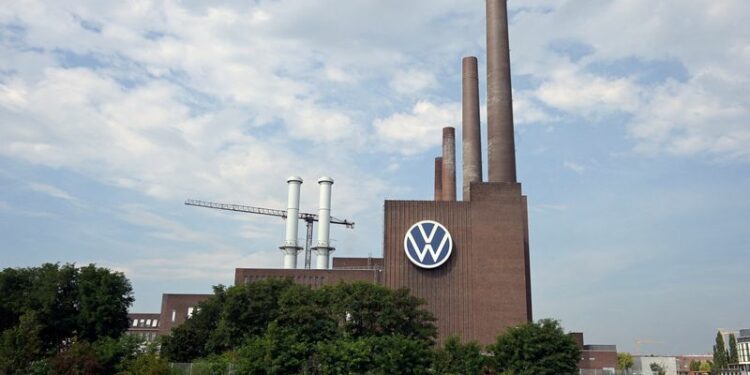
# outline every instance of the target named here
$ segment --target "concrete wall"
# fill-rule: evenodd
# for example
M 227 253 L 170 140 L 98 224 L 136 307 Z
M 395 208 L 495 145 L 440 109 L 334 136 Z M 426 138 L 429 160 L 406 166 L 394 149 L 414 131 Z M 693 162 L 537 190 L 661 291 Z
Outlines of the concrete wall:
M 657 363 L 664 367 L 666 371 L 666 375 L 677 375 L 677 361 L 676 357 L 656 356 L 634 356 L 633 374 L 639 372 L 645 375 L 651 375 L 652 373 L 650 367 L 650 363 Z

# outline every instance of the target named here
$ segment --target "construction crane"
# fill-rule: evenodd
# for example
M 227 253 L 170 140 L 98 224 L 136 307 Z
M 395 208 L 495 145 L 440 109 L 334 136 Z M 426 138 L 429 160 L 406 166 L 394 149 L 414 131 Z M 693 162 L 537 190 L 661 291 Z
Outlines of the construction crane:
M 236 204 L 230 204 L 193 200 L 185 200 L 185 205 L 223 210 L 246 213 L 262 215 L 279 217 L 283 219 L 287 219 L 287 211 L 283 210 L 263 208 Z M 306 222 L 305 261 L 305 269 L 311 269 L 311 251 L 312 245 L 313 223 L 318 221 L 318 214 L 304 213 L 300 212 L 298 217 Z M 347 220 L 330 217 L 330 223 L 333 224 L 345 225 L 346 228 L 353 229 L 355 223 Z

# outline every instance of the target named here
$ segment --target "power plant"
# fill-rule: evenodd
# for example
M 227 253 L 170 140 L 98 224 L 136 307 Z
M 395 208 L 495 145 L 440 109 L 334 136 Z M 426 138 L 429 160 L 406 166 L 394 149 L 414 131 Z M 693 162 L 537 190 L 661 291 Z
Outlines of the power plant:
M 425 300 L 428 308 L 436 317 L 439 337 L 457 336 L 464 341 L 476 340 L 481 344 L 489 344 L 508 327 L 528 322 L 532 319 L 527 202 L 516 174 L 507 10 L 507 0 L 486 0 L 487 42 L 487 180 L 483 178 L 482 144 L 481 140 L 478 59 L 473 56 L 462 58 L 462 74 L 462 200 L 458 200 L 455 129 L 449 126 L 442 129 L 442 151 L 434 163 L 434 199 L 427 201 L 403 200 L 385 200 L 384 206 L 383 258 L 330 258 L 333 251 L 329 236 L 331 223 L 353 227 L 353 222 L 331 217 L 331 195 L 333 179 L 324 176 L 318 180 L 320 190 L 318 215 L 299 212 L 301 178 L 294 176 L 287 178 L 288 192 L 286 211 L 187 200 L 190 205 L 281 217 L 286 219 L 285 237 L 281 247 L 283 269 L 239 268 L 235 269 L 235 284 L 241 284 L 269 278 L 290 278 L 298 283 L 315 287 L 339 282 L 363 281 L 381 284 L 390 288 L 408 288 L 416 296 Z M 305 247 L 305 268 L 297 269 L 297 255 L 304 249 L 297 241 L 299 219 L 308 223 Z M 318 221 L 317 246 L 312 246 L 312 224 Z M 161 311 L 161 320 L 169 319 L 171 308 L 166 302 Z M 311 251 L 316 253 L 315 269 L 311 267 Z

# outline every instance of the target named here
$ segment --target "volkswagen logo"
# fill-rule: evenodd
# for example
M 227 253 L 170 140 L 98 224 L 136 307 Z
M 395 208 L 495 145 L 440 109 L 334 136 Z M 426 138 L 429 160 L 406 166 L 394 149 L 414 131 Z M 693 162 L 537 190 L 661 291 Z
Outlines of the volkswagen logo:
M 437 268 L 446 262 L 451 255 L 453 244 L 451 236 L 447 229 L 441 224 L 437 222 L 429 220 L 424 220 L 412 225 L 405 235 L 404 242 L 404 249 L 407 256 L 412 263 L 419 267 L 428 269 Z

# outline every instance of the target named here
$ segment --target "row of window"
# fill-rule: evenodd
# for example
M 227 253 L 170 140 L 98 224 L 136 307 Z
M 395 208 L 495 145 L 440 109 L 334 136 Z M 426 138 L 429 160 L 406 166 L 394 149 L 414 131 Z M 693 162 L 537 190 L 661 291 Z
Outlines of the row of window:
M 750 361 L 750 342 L 740 342 L 742 343 L 738 343 L 738 358 L 740 363 L 749 363 Z
M 192 307 L 187 307 L 187 313 L 186 317 L 188 318 L 192 317 L 193 314 L 198 312 L 199 308 L 190 306 Z M 176 322 L 177 313 L 177 309 L 172 309 L 171 314 L 171 322 L 174 323 Z
M 132 323 L 132 327 L 143 328 L 147 328 L 158 327 L 158 319 L 133 319 Z
M 155 332 L 130 332 L 129 334 L 142 339 L 150 342 L 155 340 L 158 336 L 159 335 Z

